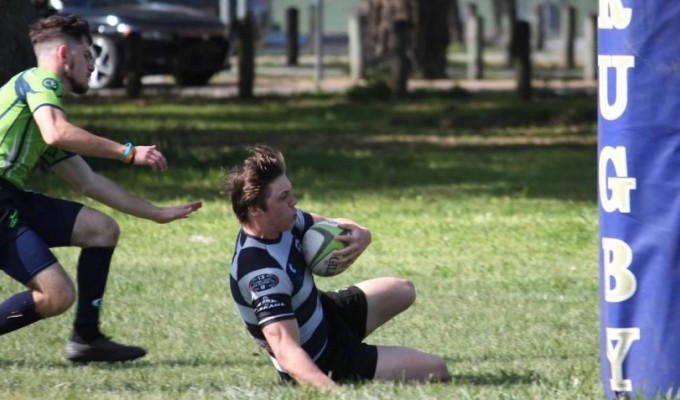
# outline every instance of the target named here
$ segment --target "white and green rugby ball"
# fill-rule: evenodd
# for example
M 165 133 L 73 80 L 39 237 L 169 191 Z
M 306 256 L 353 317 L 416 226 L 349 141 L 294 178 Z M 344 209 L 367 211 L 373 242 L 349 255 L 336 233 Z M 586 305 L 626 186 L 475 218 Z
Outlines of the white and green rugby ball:
M 344 235 L 350 232 L 337 226 L 337 223 L 330 221 L 324 221 L 312 225 L 305 233 L 302 240 L 302 247 L 303 255 L 308 266 L 313 274 L 326 277 L 336 275 L 342 273 L 347 268 L 342 268 L 337 265 L 337 257 L 333 256 L 333 251 L 344 248 L 346 244 L 335 239 L 335 235 Z

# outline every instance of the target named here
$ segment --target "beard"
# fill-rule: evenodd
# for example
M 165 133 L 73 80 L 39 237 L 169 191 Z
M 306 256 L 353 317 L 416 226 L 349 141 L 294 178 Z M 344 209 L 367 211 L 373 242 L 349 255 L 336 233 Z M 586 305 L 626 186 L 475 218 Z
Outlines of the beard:
M 75 82 L 74 81 L 71 85 L 72 89 L 72 92 L 79 95 L 87 93 L 89 89 L 89 85 L 87 84 L 79 84 Z
M 75 77 L 71 75 L 71 70 L 72 72 L 74 68 L 74 64 L 75 63 L 71 62 L 66 69 L 64 78 L 68 83 L 70 87 L 72 93 L 79 94 L 85 94 L 89 89 L 89 84 L 86 80 L 84 83 L 79 83 Z

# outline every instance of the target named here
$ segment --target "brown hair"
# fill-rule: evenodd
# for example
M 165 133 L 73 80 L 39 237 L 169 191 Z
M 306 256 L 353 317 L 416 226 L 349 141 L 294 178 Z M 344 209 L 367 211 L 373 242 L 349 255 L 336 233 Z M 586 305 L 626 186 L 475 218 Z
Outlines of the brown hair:
M 31 42 L 34 46 L 41 43 L 56 39 L 64 38 L 68 38 L 79 41 L 86 40 L 88 45 L 92 45 L 92 39 L 89 25 L 87 21 L 76 15 L 60 16 L 62 15 L 54 15 L 40 20 L 31 26 L 30 33 Z
M 248 223 L 248 210 L 252 205 L 266 211 L 266 201 L 270 194 L 269 185 L 275 180 L 286 173 L 286 165 L 283 155 L 277 150 L 266 145 L 257 145 L 248 149 L 250 154 L 244 161 L 242 166 L 232 168 L 226 174 L 226 186 L 231 198 L 232 208 L 239 221 L 243 223 Z

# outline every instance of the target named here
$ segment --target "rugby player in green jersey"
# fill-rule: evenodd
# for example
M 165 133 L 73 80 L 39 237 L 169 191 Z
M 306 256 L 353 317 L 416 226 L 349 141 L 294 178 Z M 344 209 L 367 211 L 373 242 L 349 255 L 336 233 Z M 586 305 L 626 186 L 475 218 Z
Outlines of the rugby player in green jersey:
M 144 356 L 146 352 L 143 348 L 116 343 L 102 333 L 99 328 L 100 310 L 112 257 L 119 235 L 119 225 L 109 216 L 76 202 L 53 198 L 25 190 L 25 181 L 38 162 L 44 162 L 54 172 L 86 196 L 127 214 L 161 223 L 166 223 L 187 217 L 203 205 L 199 201 L 172 207 L 159 207 L 133 195 L 112 181 L 92 170 L 80 155 L 118 160 L 130 165 L 149 166 L 156 172 L 167 169 L 166 158 L 153 146 L 135 146 L 131 143 L 123 144 L 97 136 L 70 123 L 62 107 L 62 95 L 68 93 L 84 94 L 88 89 L 88 79 L 94 68 L 90 46 L 92 42 L 89 25 L 81 17 L 73 16 L 53 16 L 39 21 L 32 27 L 30 35 L 39 66 L 21 72 L 0 88 L 0 268 L 9 276 L 26 286 L 28 290 L 13 295 L 0 304 L 0 336 L 42 319 L 64 313 L 75 301 L 77 305 L 72 333 L 66 344 L 65 357 L 74 362 L 110 362 L 130 360 Z M 77 293 L 71 280 L 50 250 L 59 246 L 76 246 L 82 248 L 77 267 Z

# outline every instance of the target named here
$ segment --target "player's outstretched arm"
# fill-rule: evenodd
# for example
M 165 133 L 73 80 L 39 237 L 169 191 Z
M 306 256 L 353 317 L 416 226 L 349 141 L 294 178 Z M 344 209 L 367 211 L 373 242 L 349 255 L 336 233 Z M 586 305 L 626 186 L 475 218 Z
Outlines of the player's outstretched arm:
M 151 220 L 160 223 L 167 223 L 179 219 L 187 218 L 192 213 L 202 207 L 202 201 L 196 201 L 176 206 L 166 207 L 160 207 L 150 203 L 143 199 L 130 193 L 119 185 L 107 178 L 94 172 L 80 156 L 74 156 L 56 164 L 51 168 L 55 173 L 67 181 L 80 192 L 89 197 L 117 210 L 137 217 Z
M 196 211 L 202 207 L 202 201 L 198 200 L 177 206 L 165 207 L 158 207 L 159 211 L 158 215 L 153 220 L 159 223 L 166 223 L 174 221 L 180 219 L 188 218 L 190 214 Z

